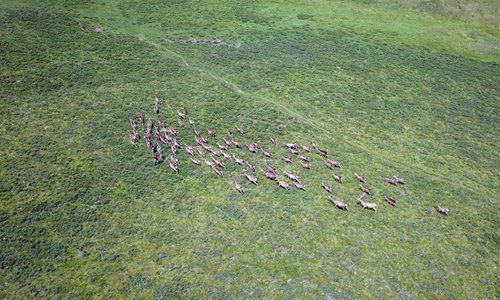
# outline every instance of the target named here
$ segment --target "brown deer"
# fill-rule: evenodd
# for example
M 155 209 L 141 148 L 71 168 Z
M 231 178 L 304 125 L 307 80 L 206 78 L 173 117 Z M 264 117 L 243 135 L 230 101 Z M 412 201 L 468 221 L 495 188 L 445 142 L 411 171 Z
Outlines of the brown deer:
M 267 167 L 267 172 L 270 172 L 276 175 L 277 175 L 277 169 L 271 165 L 268 164 Z
M 304 161 L 306 162 L 310 162 L 310 158 L 302 155 L 298 155 L 298 157 L 299 159 Z
M 183 110 L 182 112 L 177 109 L 176 112 L 178 116 L 182 119 L 184 119 L 186 114 Z
M 266 178 L 270 179 L 271 180 L 276 181 L 277 179 L 277 174 L 272 172 L 267 171 L 265 174 Z
M 139 120 L 141 124 L 144 124 L 145 122 L 144 115 L 145 114 L 141 113 L 139 115 Z
M 232 133 L 228 128 L 227 132 L 230 138 L 233 139 L 234 137 L 233 131 Z
M 209 161 L 204 158 L 203 159 L 208 167 L 215 168 L 216 164 L 213 162 Z
M 348 211 L 348 207 L 347 204 L 338 199 L 336 199 L 330 196 L 328 196 L 328 199 L 332 202 L 334 206 L 342 210 L 344 210 Z
M 316 143 L 312 142 L 312 144 L 311 148 L 317 150 L 318 150 L 318 145 Z
M 289 190 L 289 184 L 287 182 L 283 181 L 282 181 L 277 178 L 276 181 L 277 179 L 278 186 L 286 190 Z
M 130 141 L 134 147 L 138 147 L 138 135 L 135 131 L 131 131 L 129 135 L 130 139 Z
M 218 143 L 216 143 L 218 147 L 222 150 L 226 150 L 226 151 L 228 150 L 228 146 L 225 144 L 221 144 L 217 142 Z
M 237 191 L 241 193 L 241 194 L 245 194 L 245 190 L 244 186 L 240 184 L 235 181 L 234 181 Z
M 194 147 L 190 146 L 191 145 L 184 144 L 184 148 L 186 151 L 190 156 L 194 156 Z
M 302 149 L 307 152 L 311 152 L 311 148 L 307 146 L 303 145 L 301 145 Z
M 342 184 L 343 182 L 343 177 L 341 175 L 337 175 L 334 173 L 332 173 L 335 181 Z
M 212 129 L 208 128 L 207 127 L 207 132 L 210 137 L 215 137 L 215 133 Z
M 286 147 L 289 149 L 296 149 L 296 144 L 294 143 L 283 143 L 285 146 Z
M 326 192 L 331 193 L 332 193 L 332 187 L 327 185 L 326 183 L 322 183 L 322 186 Z
M 282 156 L 282 160 L 287 163 L 291 163 L 290 164 L 292 163 L 292 158 L 287 156 Z
M 237 132 L 243 135 L 244 133 L 243 129 L 241 127 L 237 126 L 236 127 Z
M 437 207 L 437 211 L 442 214 L 448 216 L 449 214 L 449 209 L 444 206 L 440 206 L 438 202 L 436 209 Z
M 328 156 L 328 152 L 325 150 L 317 149 L 319 154 L 324 157 L 327 158 Z
M 240 143 L 233 140 L 232 141 L 232 142 L 234 145 L 235 146 L 238 148 L 242 148 L 242 145 Z
M 136 131 L 138 128 L 136 121 L 131 118 L 129 119 L 131 127 L 133 131 Z
M 295 155 L 299 155 L 300 154 L 299 150 L 298 150 L 294 148 L 291 148 L 289 149 L 290 151 L 291 152 Z
M 341 168 L 341 166 L 340 162 L 336 161 L 337 160 L 327 158 L 325 161 L 326 166 L 331 169 L 336 168 Z
M 262 150 L 262 152 L 265 157 L 272 158 L 273 156 L 271 152 L 269 152 Z
M 200 164 L 201 166 L 201 162 L 193 157 L 194 156 L 189 156 L 189 159 L 195 164 L 199 166 Z
M 358 198 L 358 201 L 363 208 L 368 209 L 375 211 L 377 210 L 377 204 L 375 203 L 369 202 L 365 202 L 363 199 L 364 194 Z
M 301 162 L 302 167 L 306 169 L 310 169 L 311 167 L 311 163 L 307 162 Z
M 195 127 L 194 128 L 194 133 L 196 137 L 201 137 L 201 134 L 199 130 Z
M 299 181 L 293 181 L 293 183 L 297 189 L 305 191 L 305 185 Z
M 354 173 L 355 176 L 358 181 L 361 182 L 365 183 L 366 181 L 365 182 L 365 177 L 357 174 L 358 173 Z
M 236 163 L 240 165 L 243 165 L 244 163 L 243 159 L 238 158 L 234 156 L 234 155 L 233 153 L 233 157 Z
M 218 169 L 215 167 L 213 168 L 215 173 L 221 177 L 224 177 L 224 175 L 223 171 Z
M 169 167 L 177 174 L 179 174 L 179 168 L 178 164 L 175 164 L 170 161 L 169 163 Z
M 256 185 L 258 185 L 257 180 L 257 178 L 256 177 L 249 174 L 245 173 L 245 175 L 250 182 Z
M 232 161 L 232 157 L 231 155 L 221 151 L 222 154 L 225 159 Z
M 162 104 L 162 101 L 158 95 L 155 95 L 155 103 L 159 105 Z
M 271 142 L 273 145 L 277 145 L 277 140 L 275 138 L 271 137 L 270 138 Z
M 193 121 L 190 117 L 189 120 L 189 124 L 194 127 L 196 127 L 195 121 Z
M 385 178 L 385 181 L 393 185 L 397 185 L 397 181 L 394 177 L 392 178 Z
M 224 162 L 216 159 L 212 156 L 211 157 L 212 159 L 216 165 L 222 168 L 225 168 L 225 166 Z
M 231 142 L 224 138 L 223 139 L 223 140 L 227 147 L 230 147 L 231 143 Z
M 397 200 L 393 198 L 388 196 L 389 195 L 385 195 L 384 197 L 388 204 L 393 205 L 391 206 L 396 206 L 398 205 L 398 201 Z
M 395 180 L 397 184 L 405 184 L 406 182 L 404 178 L 396 177 L 398 176 L 393 176 L 393 177 Z
M 256 169 L 255 165 L 254 165 L 247 161 L 246 163 L 249 168 L 254 171 L 256 171 Z
M 257 151 L 257 146 L 256 148 L 255 144 L 248 144 L 246 145 L 249 151 L 253 153 L 256 153 Z
M 156 165 L 160 164 L 163 158 L 163 156 L 161 152 L 160 152 L 156 154 L 154 158 L 154 165 Z
M 286 171 L 284 171 L 285 176 L 292 180 L 293 181 L 298 181 L 300 180 L 299 176 L 292 174 Z
M 358 185 L 360 186 L 360 188 L 364 194 L 372 195 L 370 194 L 372 194 L 372 190 L 369 188 L 362 185 Z
M 153 105 L 153 109 L 154 113 L 158 114 L 159 112 L 159 108 L 157 104 L 156 103 Z

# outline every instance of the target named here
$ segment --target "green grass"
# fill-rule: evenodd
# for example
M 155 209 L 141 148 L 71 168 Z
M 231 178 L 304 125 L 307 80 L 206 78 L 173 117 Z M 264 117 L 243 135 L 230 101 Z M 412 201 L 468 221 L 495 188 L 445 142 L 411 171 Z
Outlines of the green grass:
M 497 25 L 488 18 L 475 18 L 464 12 L 450 11 L 449 1 L 429 10 L 405 0 L 397 7 L 385 1 L 273 2 L 258 4 L 199 2 L 128 1 L 48 2 L 2 3 L 0 39 L 0 204 L 0 297 L 5 298 L 256 298 L 493 299 L 498 295 L 499 145 L 498 131 L 500 102 L 498 52 L 477 51 L 476 42 L 498 44 Z M 165 164 L 155 167 L 144 145 L 135 150 L 128 142 L 128 118 L 142 111 L 150 116 L 155 93 L 165 99 L 160 114 L 168 123 L 176 124 L 175 109 L 184 106 L 201 127 L 212 126 L 218 135 L 240 123 L 248 133 L 238 139 L 244 142 L 259 141 L 278 158 L 287 151 L 270 145 L 269 134 L 281 141 L 316 142 L 342 163 L 346 184 L 337 185 L 319 157 L 313 154 L 313 169 L 305 170 L 276 161 L 276 167 L 300 173 L 308 192 L 280 190 L 259 173 L 259 186 L 250 186 L 238 166 L 229 164 L 222 180 L 206 167 L 196 167 L 180 152 L 181 174 L 176 177 Z M 360 193 L 351 173 L 357 171 L 366 175 L 380 209 L 375 213 L 361 209 L 355 202 Z M 334 194 L 349 204 L 349 214 L 333 208 L 320 186 L 323 180 L 334 184 Z M 180 45 L 179 39 L 219 37 L 227 43 L 219 47 Z M 406 177 L 408 185 L 395 187 L 383 183 L 383 178 L 395 174 Z M 263 167 L 264 157 L 236 149 L 236 154 Z M 393 209 L 382 200 L 385 193 L 397 196 L 401 206 Z M 232 178 L 245 183 L 248 193 L 241 197 L 233 187 Z M 447 204 L 451 216 L 441 217 L 434 209 L 436 202 Z M 183 141 L 194 143 L 188 124 L 180 130 Z M 105 29 L 101 35 L 92 31 L 96 25 Z

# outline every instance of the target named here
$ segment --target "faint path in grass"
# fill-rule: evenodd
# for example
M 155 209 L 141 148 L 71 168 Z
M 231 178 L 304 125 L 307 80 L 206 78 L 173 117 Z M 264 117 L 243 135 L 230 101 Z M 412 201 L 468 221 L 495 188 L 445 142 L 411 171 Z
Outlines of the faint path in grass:
M 284 111 L 297 118 L 314 128 L 322 132 L 328 136 L 332 131 L 322 126 L 298 112 L 279 102 L 269 98 L 243 91 L 238 85 L 218 75 L 199 67 L 189 64 L 185 58 L 176 52 L 171 50 L 163 45 L 154 42 L 146 39 L 141 34 L 138 38 L 142 41 L 147 43 L 179 59 L 185 67 L 195 70 L 218 81 L 223 83 L 229 87 L 235 92 L 241 95 L 271 104 L 280 108 Z M 412 165 L 405 161 L 390 157 L 389 153 L 371 149 L 360 143 L 346 139 L 340 136 L 335 137 L 341 139 L 344 143 L 356 148 L 360 149 L 373 157 L 377 157 L 419 172 L 442 182 L 451 182 L 456 185 L 464 187 L 473 192 L 479 195 L 486 194 L 494 199 L 494 194 L 486 187 L 479 182 L 467 178 L 446 176 L 432 171 L 424 167 Z

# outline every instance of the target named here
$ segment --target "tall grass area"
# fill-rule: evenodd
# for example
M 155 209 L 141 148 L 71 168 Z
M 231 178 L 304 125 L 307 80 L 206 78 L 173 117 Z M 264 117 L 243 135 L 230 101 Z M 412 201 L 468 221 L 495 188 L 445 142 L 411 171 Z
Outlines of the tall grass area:
M 165 298 L 493 299 L 498 295 L 499 231 L 499 143 L 500 77 L 497 52 L 473 46 L 482 39 L 491 46 L 498 42 L 497 24 L 441 12 L 371 1 L 266 2 L 262 3 L 168 1 L 38 1 L 0 4 L 0 204 L 0 298 L 13 299 L 33 297 L 64 299 L 114 298 Z M 151 116 L 156 93 L 164 99 L 159 115 L 180 130 L 182 142 L 195 143 L 188 122 L 179 128 L 174 110 L 183 106 L 201 128 L 213 127 L 219 141 L 224 132 L 238 123 L 246 130 L 241 142 L 259 142 L 274 153 L 276 167 L 300 174 L 308 191 L 282 190 L 258 173 L 259 187 L 246 182 L 241 167 L 229 163 L 223 180 L 208 168 L 191 165 L 185 152 L 179 153 L 180 175 L 175 175 L 165 163 L 155 167 L 143 141 L 137 150 L 128 142 L 129 118 L 142 111 Z M 341 163 L 346 183 L 337 185 L 319 157 L 312 155 L 312 170 L 278 161 L 287 149 L 270 145 L 270 134 L 280 142 L 317 143 Z M 379 205 L 378 212 L 365 211 L 355 202 L 360 193 L 353 172 L 363 173 L 376 194 L 366 199 Z M 321 186 L 323 180 L 333 185 L 334 195 L 348 203 L 349 213 L 333 208 Z M 221 46 L 180 44 L 180 39 L 206 39 L 215 37 L 225 41 Z M 263 168 L 264 156 L 237 149 L 237 155 Z M 408 181 L 408 185 L 393 187 L 382 180 L 397 173 Z M 451 209 L 448 218 L 437 213 L 434 207 L 439 202 Z M 233 179 L 244 182 L 248 192 L 241 196 L 234 188 Z M 399 207 L 390 207 L 382 198 L 389 193 L 400 201 Z

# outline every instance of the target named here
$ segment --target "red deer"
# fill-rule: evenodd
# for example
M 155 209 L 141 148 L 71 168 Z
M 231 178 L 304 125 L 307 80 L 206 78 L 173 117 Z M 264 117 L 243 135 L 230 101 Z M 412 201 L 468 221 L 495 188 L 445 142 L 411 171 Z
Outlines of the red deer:
M 170 162 L 177 165 L 178 163 L 178 161 L 176 157 L 174 156 L 170 156 L 169 159 Z
M 306 169 L 310 169 L 311 167 L 311 163 L 305 162 L 301 162 L 302 167 Z
M 296 144 L 292 143 L 282 143 L 289 149 L 296 149 Z
M 325 163 L 330 169 L 337 168 L 341 168 L 340 162 L 337 161 L 332 159 L 327 158 L 325 161 Z
M 278 180 L 277 179 L 277 177 L 276 173 L 270 172 L 271 171 L 267 171 L 265 174 L 266 178 L 270 179 L 274 181 Z
M 311 152 L 311 148 L 307 146 L 303 145 L 301 145 L 302 149 L 307 152 Z
M 138 136 L 136 132 L 132 131 L 130 133 L 130 141 L 134 147 L 138 147 Z
M 211 157 L 215 164 L 220 167 L 223 168 L 225 168 L 225 166 L 224 162 L 221 161 L 216 159 L 212 156 L 213 157 Z
M 299 182 L 293 181 L 293 183 L 297 189 L 305 191 L 305 185 L 303 183 Z
M 309 162 L 310 162 L 310 158 L 302 155 L 298 155 L 298 158 L 304 161 Z
M 342 184 L 343 183 L 343 179 L 341 175 L 336 175 L 334 172 L 333 174 L 334 180 L 337 182 Z
M 233 139 L 234 138 L 234 134 L 229 130 L 227 130 L 227 132 L 230 138 Z
M 328 157 L 328 152 L 325 150 L 317 149 L 320 155 L 326 158 Z
M 153 109 L 153 110 L 157 115 L 159 112 L 159 108 L 157 104 L 154 104 Z
M 441 205 L 437 204 L 437 208 L 436 206 L 438 212 L 444 215 L 448 216 L 449 214 L 449 209 L 444 206 L 439 206 Z
M 213 150 L 211 146 L 204 143 L 201 144 L 202 148 L 203 148 L 208 152 L 212 152 Z
M 254 171 L 256 171 L 256 169 L 255 165 L 254 165 L 247 161 L 246 163 L 249 168 Z
M 277 169 L 275 168 L 271 165 L 267 165 L 267 172 L 270 172 L 276 175 L 277 175 Z
M 185 144 L 184 143 L 184 147 L 186 151 L 190 156 L 194 156 L 194 148 L 192 146 Z
M 207 160 L 204 158 L 203 158 L 207 166 L 214 168 L 215 168 L 215 165 L 217 165 L 213 162 L 211 162 Z
M 397 182 L 395 178 L 385 178 L 385 181 L 393 185 L 397 185 Z
M 131 118 L 129 119 L 132 130 L 135 131 L 138 129 L 137 123 Z
M 196 149 L 197 151 L 202 158 L 205 158 L 205 153 L 201 150 L 197 148 Z
M 375 203 L 369 202 L 365 202 L 363 199 L 364 194 L 357 199 L 362 207 L 368 209 L 375 211 L 377 210 L 377 204 Z
M 224 144 L 222 144 L 222 145 L 217 142 L 218 147 L 222 150 L 228 150 L 228 147 Z
M 245 173 L 245 175 L 250 182 L 256 185 L 258 185 L 257 180 L 257 178 L 256 177 L 249 174 Z
M 168 132 L 169 130 L 169 134 L 170 132 L 173 136 L 178 137 L 179 133 L 178 132 L 175 128 L 171 127 L 169 127 Z
M 196 125 L 194 121 L 190 118 L 189 119 L 189 123 L 191 126 L 196 127 Z
M 245 164 L 244 163 L 243 159 L 240 159 L 234 156 L 234 155 L 233 153 L 233 157 L 237 164 L 241 165 Z
M 231 143 L 232 142 L 230 142 L 224 138 L 223 139 L 223 140 L 227 147 L 230 147 Z
M 385 195 L 384 197 L 387 202 L 391 205 L 393 206 L 397 206 L 398 204 L 397 200 L 393 198 L 388 196 L 389 195 Z
M 179 166 L 176 164 L 171 163 L 173 162 L 169 162 L 169 165 L 172 170 L 177 174 L 179 174 Z
M 193 157 L 194 156 L 189 156 L 189 158 L 193 163 L 197 165 L 201 165 L 201 162 Z
M 144 114 L 142 113 L 141 112 L 139 116 L 139 120 L 143 125 L 145 121 L 144 118 Z
M 269 152 L 262 150 L 262 152 L 265 157 L 272 158 L 273 156 L 271 152 Z
M 233 140 L 232 139 L 232 143 L 238 148 L 242 148 L 242 145 L 240 143 Z
M 245 187 L 244 189 L 243 185 L 240 184 L 235 181 L 234 181 L 237 191 L 241 193 L 241 194 L 245 194 Z
M 211 153 L 217 157 L 220 157 L 221 156 L 221 152 L 219 151 L 212 151 Z
M 220 176 L 223 177 L 224 177 L 224 175 L 223 171 L 218 169 L 215 167 L 213 168 L 215 173 Z
M 272 143 L 272 144 L 277 145 L 277 142 L 275 138 L 271 137 L 270 138 L 270 139 Z
M 283 181 L 282 181 L 277 178 L 276 181 L 277 179 L 278 186 L 286 190 L 289 190 L 289 184 L 287 182 Z
M 290 163 L 290 164 L 292 163 L 292 159 L 291 157 L 283 156 L 282 155 L 282 160 L 286 162 L 286 163 Z
M 348 211 L 348 207 L 346 203 L 343 202 L 338 199 L 336 199 L 330 196 L 328 196 L 328 199 L 332 202 L 334 206 L 342 210 L 344 210 Z
M 194 128 L 194 133 L 196 137 L 200 137 L 200 133 L 201 134 L 197 128 L 195 126 Z
M 244 132 L 242 128 L 238 126 L 236 126 L 236 129 L 238 133 L 243 134 L 244 134 Z
M 354 173 L 355 176 L 358 181 L 361 182 L 365 183 L 365 177 L 357 174 L 358 173 Z
M 232 156 L 231 155 L 221 151 L 222 154 L 225 159 L 233 161 L 232 160 Z
M 406 182 L 404 178 L 396 177 L 398 176 L 393 176 L 393 177 L 395 180 L 397 184 L 405 184 Z
M 255 144 L 247 144 L 247 147 L 250 152 L 255 153 L 257 152 L 257 146 L 256 148 Z
M 286 171 L 284 171 L 284 174 L 290 179 L 294 181 L 299 181 L 300 177 L 299 179 L 299 176 L 292 174 Z
M 186 118 L 185 117 L 185 112 L 182 112 L 177 109 L 176 113 L 177 113 L 178 116 L 182 119 Z
M 216 136 L 215 135 L 214 131 L 212 129 L 208 128 L 207 129 L 208 135 L 212 137 Z
M 372 194 L 372 190 L 369 188 L 362 185 L 358 185 L 360 186 L 360 188 L 364 194 L 372 195 L 370 194 Z
M 301 154 L 300 153 L 297 149 L 291 148 L 289 149 L 293 154 L 297 155 Z
M 163 157 L 161 152 L 160 152 L 156 154 L 154 158 L 154 165 L 157 165 L 161 163 Z
M 331 193 L 332 193 L 332 187 L 327 185 L 328 184 L 322 183 L 322 187 L 324 188 L 326 192 Z
M 312 144 L 311 148 L 316 149 L 314 150 L 318 150 L 318 145 L 316 143 L 312 142 Z
M 162 104 L 162 101 L 159 96 L 155 95 L 155 103 L 159 105 L 160 104 Z

